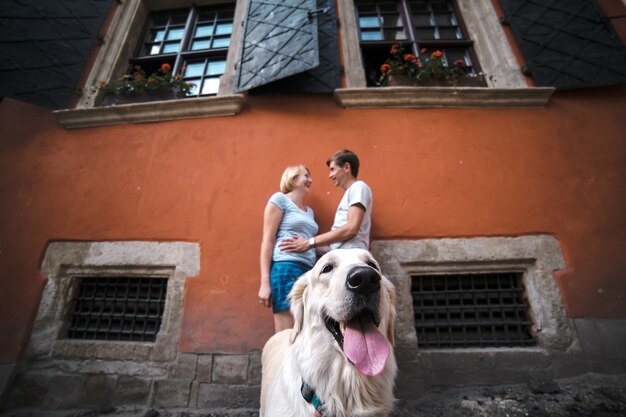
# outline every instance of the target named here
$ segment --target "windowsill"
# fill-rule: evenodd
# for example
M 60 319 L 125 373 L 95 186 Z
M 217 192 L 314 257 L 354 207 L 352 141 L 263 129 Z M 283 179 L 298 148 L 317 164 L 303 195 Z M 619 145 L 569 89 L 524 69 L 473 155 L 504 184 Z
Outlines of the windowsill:
M 545 107 L 555 89 L 551 87 L 523 88 L 456 87 L 408 87 L 349 88 L 335 89 L 335 96 L 340 105 L 346 108 L 354 108 L 358 109 L 373 108 L 477 108 L 492 107 L 490 108 L 507 107 L 512 108 Z
M 95 127 L 131 123 L 143 123 L 207 117 L 232 116 L 240 112 L 244 103 L 244 95 L 237 94 L 211 97 L 151 102 L 79 109 L 67 109 L 53 112 L 60 124 L 67 129 L 73 129 Z

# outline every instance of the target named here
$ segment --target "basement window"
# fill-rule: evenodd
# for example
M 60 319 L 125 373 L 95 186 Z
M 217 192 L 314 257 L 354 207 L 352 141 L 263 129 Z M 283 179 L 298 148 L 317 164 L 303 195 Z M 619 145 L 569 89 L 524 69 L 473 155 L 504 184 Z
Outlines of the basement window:
M 161 326 L 167 294 L 167 277 L 80 277 L 74 306 L 67 333 L 67 338 L 76 339 L 126 341 L 154 342 Z
M 197 275 L 200 270 L 200 245 L 187 242 L 107 241 L 61 242 L 49 243 L 40 269 L 47 279 L 29 343 L 28 354 L 30 359 L 57 357 L 68 358 L 155 361 L 170 361 L 176 357 L 182 319 L 183 294 L 186 280 Z
M 524 347 L 536 345 L 528 302 L 522 281 L 522 274 L 514 272 L 502 273 L 431 275 L 412 276 L 412 296 L 418 347 L 422 349 L 492 347 Z

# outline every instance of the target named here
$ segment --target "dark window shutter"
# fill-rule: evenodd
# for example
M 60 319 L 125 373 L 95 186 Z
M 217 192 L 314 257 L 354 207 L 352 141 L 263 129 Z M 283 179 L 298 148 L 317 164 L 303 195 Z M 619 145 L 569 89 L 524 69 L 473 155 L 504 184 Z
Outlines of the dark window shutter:
M 333 0 L 317 0 L 317 9 L 325 12 L 316 14 L 318 24 L 319 66 L 307 71 L 290 76 L 255 89 L 253 93 L 270 94 L 299 93 L 331 93 L 341 86 L 341 79 L 338 48 L 336 11 Z
M 236 91 L 243 91 L 302 72 L 312 69 L 319 65 L 319 56 L 317 22 L 315 15 L 310 13 L 316 9 L 316 0 L 250 0 L 245 26 L 243 45 L 237 70 Z
M 52 1 L 25 0 L 4 2 L 0 10 L 0 71 L 3 75 L 0 79 L 0 94 L 37 105 L 55 109 L 66 107 L 79 79 L 87 58 L 94 44 L 103 22 L 112 5 L 112 0 Z
M 509 23 L 523 54 L 536 86 L 553 86 L 562 90 L 614 85 L 626 83 L 626 48 L 603 12 L 594 0 L 499 0 L 505 12 L 505 20 Z

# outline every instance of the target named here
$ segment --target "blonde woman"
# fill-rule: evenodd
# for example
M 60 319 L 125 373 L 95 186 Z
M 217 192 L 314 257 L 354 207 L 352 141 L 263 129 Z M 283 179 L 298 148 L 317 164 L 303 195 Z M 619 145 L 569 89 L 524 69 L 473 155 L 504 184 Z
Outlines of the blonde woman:
M 259 300 L 266 308 L 272 306 L 274 315 L 274 324 L 276 332 L 293 327 L 293 318 L 289 310 L 289 304 L 287 297 L 291 288 L 300 275 L 312 268 L 316 260 L 315 248 L 311 245 L 310 249 L 300 252 L 285 252 L 280 249 L 279 245 L 282 240 L 288 238 L 301 237 L 307 239 L 313 238 L 317 233 L 319 228 L 314 219 L 314 214 L 312 209 L 304 204 L 304 198 L 309 193 L 312 181 L 309 169 L 302 165 L 286 167 L 280 182 L 280 191 L 271 196 L 264 210 L 263 233 L 260 255 L 261 280 L 258 294 Z

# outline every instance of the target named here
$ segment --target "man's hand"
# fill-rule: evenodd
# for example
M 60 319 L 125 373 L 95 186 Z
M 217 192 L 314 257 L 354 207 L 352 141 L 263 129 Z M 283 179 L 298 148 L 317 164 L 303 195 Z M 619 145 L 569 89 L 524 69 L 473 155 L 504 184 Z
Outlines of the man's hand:
M 303 252 L 311 248 L 307 239 L 303 237 L 294 235 L 290 238 L 286 238 L 280 241 L 279 248 L 284 252 Z

